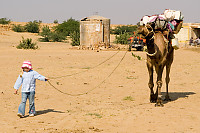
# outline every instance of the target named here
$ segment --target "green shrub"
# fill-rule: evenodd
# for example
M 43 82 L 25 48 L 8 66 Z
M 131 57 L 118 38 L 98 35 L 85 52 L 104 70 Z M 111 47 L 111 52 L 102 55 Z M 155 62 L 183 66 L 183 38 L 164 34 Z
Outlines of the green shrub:
M 74 46 L 79 46 L 80 44 L 80 32 L 73 31 L 75 32 L 70 33 L 70 37 L 72 40 L 72 41 L 71 45 Z
M 89 113 L 85 115 L 96 116 L 98 118 L 102 118 L 102 115 L 101 115 L 97 113 Z
M 54 31 L 54 32 L 51 31 L 49 27 L 50 26 L 45 26 L 42 28 L 42 32 L 40 34 L 43 38 L 42 37 L 41 41 L 48 42 L 52 41 L 53 42 L 63 42 L 61 41 L 66 40 L 66 36 L 62 33 Z
M 115 34 L 120 35 L 121 33 L 124 34 L 125 32 L 129 34 L 134 34 L 132 33 L 137 31 L 137 26 L 136 25 L 132 26 L 134 25 L 129 25 L 127 26 L 118 26 L 114 29 L 111 29 L 111 34 Z
M 50 41 L 50 37 L 51 31 L 49 27 L 50 26 L 43 26 L 42 28 L 42 32 L 40 34 L 43 38 L 44 36 L 43 41 L 48 42 Z
M 23 25 L 22 27 L 19 23 L 19 25 L 13 25 L 12 30 L 16 32 L 24 32 L 25 31 Z
M 143 59 L 139 56 L 132 53 L 132 57 L 133 56 L 139 60 Z
M 58 32 L 51 32 L 49 36 L 50 40 L 54 42 L 63 42 L 61 41 L 66 40 L 66 36 L 62 33 Z
M 15 48 L 20 49 L 35 49 L 33 50 L 38 49 L 38 45 L 37 47 L 36 43 L 32 43 L 32 39 L 30 38 L 24 39 L 24 37 L 22 37 L 22 41 L 20 41 L 20 44 Z
M 57 27 L 56 25 L 56 31 L 62 33 L 66 36 L 68 36 L 75 31 L 75 32 L 79 32 L 80 28 L 80 24 L 79 21 L 74 20 L 74 19 L 71 18 L 69 19 L 68 20 L 63 22 L 63 23 L 58 25 Z
M 0 24 L 9 24 L 11 21 L 9 19 L 5 18 L 1 18 L 0 20 Z
M 114 43 L 121 44 L 128 44 L 128 38 L 132 35 L 129 35 L 129 34 L 125 32 L 126 33 L 121 33 L 120 35 L 116 35 L 115 38 L 115 39 Z
M 54 24 L 58 24 L 58 20 L 56 20 L 58 19 L 54 20 L 53 24 L 54 22 Z
M 39 33 L 39 27 L 40 23 L 35 20 L 36 21 L 31 22 L 31 21 L 27 24 L 25 26 L 25 30 L 28 32 L 35 33 Z
M 134 101 L 133 97 L 129 96 L 128 96 L 124 98 L 123 99 L 123 100 Z
M 41 24 L 42 22 L 42 20 L 39 20 L 38 23 Z

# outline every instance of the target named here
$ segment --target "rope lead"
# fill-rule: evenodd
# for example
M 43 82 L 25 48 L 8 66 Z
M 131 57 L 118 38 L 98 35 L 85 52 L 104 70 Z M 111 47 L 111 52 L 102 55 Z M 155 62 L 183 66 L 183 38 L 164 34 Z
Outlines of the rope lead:
M 79 96 L 87 94 L 92 91 L 96 89 L 97 88 L 107 80 L 114 72 L 119 66 L 124 59 L 128 51 L 127 50 L 123 56 L 120 61 L 110 74 L 101 82 L 96 86 L 93 88 L 84 93 L 76 94 L 72 94 L 64 92 L 55 87 L 52 83 L 48 80 L 49 85 L 51 86 L 58 91 L 63 94 L 65 94 L 71 96 Z M 117 54 L 119 52 L 118 50 Z

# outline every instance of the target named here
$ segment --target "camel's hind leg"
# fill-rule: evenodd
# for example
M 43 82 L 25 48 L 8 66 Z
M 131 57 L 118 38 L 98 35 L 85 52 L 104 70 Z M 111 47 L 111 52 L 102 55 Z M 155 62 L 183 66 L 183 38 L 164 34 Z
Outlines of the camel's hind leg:
M 165 99 L 163 100 L 167 101 L 171 101 L 170 97 L 169 96 L 168 89 L 168 85 L 170 81 L 170 75 L 169 77 L 172 61 L 173 63 L 174 51 L 172 48 L 167 59 L 168 61 L 166 64 L 166 80 L 165 78 L 166 82 L 166 92 Z
M 168 89 L 168 85 L 170 81 L 169 72 L 170 74 L 171 63 L 170 65 L 166 65 L 166 80 L 165 78 L 166 82 L 166 92 L 165 99 L 163 100 L 167 101 L 171 101 L 170 97 L 169 96 Z
M 151 93 L 150 91 L 150 102 L 156 102 L 157 97 L 154 93 L 153 89 L 154 85 L 153 80 L 153 65 L 151 63 L 147 63 L 147 66 L 149 74 L 149 81 L 148 85 L 150 89 Z

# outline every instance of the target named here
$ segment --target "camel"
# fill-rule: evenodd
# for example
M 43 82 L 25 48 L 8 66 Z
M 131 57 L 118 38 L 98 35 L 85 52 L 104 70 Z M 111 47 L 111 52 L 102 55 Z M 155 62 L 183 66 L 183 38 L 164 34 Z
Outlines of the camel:
M 156 103 L 155 106 L 164 106 L 162 102 L 161 95 L 162 79 L 162 75 L 164 67 L 166 66 L 166 91 L 165 100 L 169 101 L 171 100 L 169 96 L 168 90 L 168 86 L 170 79 L 169 75 L 172 62 L 173 62 L 174 54 L 174 50 L 172 46 L 167 39 L 166 39 L 161 31 L 153 31 L 153 29 L 150 25 L 146 24 L 148 25 L 140 26 L 138 29 L 138 33 L 143 35 L 145 37 L 147 46 L 147 66 L 149 74 L 149 81 L 148 85 L 150 89 L 150 102 L 154 102 Z M 153 78 L 153 67 L 155 67 L 155 70 L 157 74 L 157 89 L 155 94 L 153 88 L 154 87 Z

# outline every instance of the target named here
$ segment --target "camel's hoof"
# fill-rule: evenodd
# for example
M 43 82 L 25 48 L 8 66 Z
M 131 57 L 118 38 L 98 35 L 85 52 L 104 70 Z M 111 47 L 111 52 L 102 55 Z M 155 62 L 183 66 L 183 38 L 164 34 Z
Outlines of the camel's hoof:
M 161 103 L 157 103 L 156 102 L 155 107 L 162 107 L 165 106 Z
M 151 103 L 156 103 L 156 100 L 150 100 Z
M 150 99 L 151 104 L 152 103 L 156 103 L 156 99 Z
M 157 96 L 155 94 L 151 94 L 150 97 L 150 102 L 152 103 L 156 103 L 157 99 Z
M 155 107 L 163 107 L 165 105 L 163 105 L 161 97 L 158 97 L 157 101 L 156 102 Z

